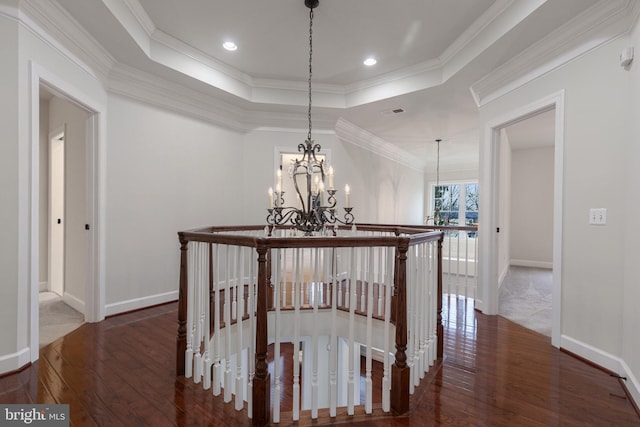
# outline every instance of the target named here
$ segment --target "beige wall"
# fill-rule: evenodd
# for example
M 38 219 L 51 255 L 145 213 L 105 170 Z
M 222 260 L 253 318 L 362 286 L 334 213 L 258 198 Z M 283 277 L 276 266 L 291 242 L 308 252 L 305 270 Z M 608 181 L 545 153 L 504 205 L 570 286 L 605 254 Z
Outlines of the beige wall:
M 553 261 L 553 184 L 554 164 L 553 147 L 544 147 L 511 151 L 512 166 L 510 200 L 511 211 L 510 242 L 510 251 L 511 265 L 520 265 L 534 267 L 551 268 Z
M 17 328 L 19 299 L 19 284 L 26 285 L 25 270 L 19 264 L 19 250 L 24 238 L 19 231 L 19 214 L 19 197 L 19 113 L 18 67 L 18 26 L 15 21 L 0 15 L 0 50 L 2 54 L 2 65 L 0 69 L 0 127 L 3 133 L 3 140 L 0 144 L 0 223 L 3 227 L 3 234 L 0 240 L 0 324 L 4 325 L 0 330 L 0 357 L 16 355 L 24 347 L 18 344 L 18 333 L 24 334 L 24 328 L 21 332 Z M 0 373 L 12 368 L 12 363 L 0 363 Z
M 637 134 L 631 132 L 628 115 L 631 98 L 629 73 L 618 65 L 618 54 L 630 41 L 622 37 L 481 107 L 480 112 L 483 125 L 494 122 L 509 113 L 560 91 L 565 90 L 563 219 L 562 276 L 562 312 L 561 331 L 563 344 L 579 347 L 585 356 L 600 363 L 617 364 L 616 358 L 622 356 L 623 340 L 624 261 L 625 255 L 624 244 L 627 227 L 625 220 L 629 195 L 625 192 L 626 168 L 630 147 L 637 139 Z M 602 228 L 588 225 L 588 212 L 591 207 L 606 207 L 608 211 L 608 224 Z M 486 160 L 489 147 L 483 136 L 481 143 L 481 161 Z

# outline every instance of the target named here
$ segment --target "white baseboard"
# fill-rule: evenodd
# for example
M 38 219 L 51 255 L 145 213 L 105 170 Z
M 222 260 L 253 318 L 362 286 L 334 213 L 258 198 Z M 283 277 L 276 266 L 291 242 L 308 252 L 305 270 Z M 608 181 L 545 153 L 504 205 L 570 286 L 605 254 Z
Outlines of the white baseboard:
M 72 295 L 66 292 L 65 291 L 62 298 L 64 303 L 68 305 L 74 309 L 75 310 L 83 314 L 85 313 L 85 302 Z
M 39 282 L 39 292 L 44 292 L 48 291 L 48 281 L 43 281 Z
M 636 405 L 636 407 L 640 407 L 640 383 L 624 360 L 621 360 L 622 367 L 624 373 L 620 374 L 628 379 L 624 383 L 632 398 Z
M 148 307 L 178 300 L 178 290 L 169 292 L 125 301 L 105 305 L 105 310 L 106 316 L 109 316 L 117 314 L 140 309 Z
M 527 267 L 537 268 L 552 269 L 554 264 L 551 262 L 537 261 L 517 259 L 510 260 L 510 265 L 514 266 Z
M 611 371 L 622 377 L 627 377 L 625 384 L 630 394 L 636 405 L 640 405 L 640 384 L 625 361 L 618 357 L 587 344 L 562 334 L 560 347 L 585 359 L 595 364 Z
M 509 268 L 508 264 L 505 269 L 500 273 L 498 281 L 498 292 L 499 292 L 501 288 L 505 278 L 508 272 Z
M 14 371 L 18 370 L 25 366 L 31 362 L 30 357 L 31 352 L 29 346 L 15 353 L 2 356 L 0 356 L 0 374 L 8 373 Z

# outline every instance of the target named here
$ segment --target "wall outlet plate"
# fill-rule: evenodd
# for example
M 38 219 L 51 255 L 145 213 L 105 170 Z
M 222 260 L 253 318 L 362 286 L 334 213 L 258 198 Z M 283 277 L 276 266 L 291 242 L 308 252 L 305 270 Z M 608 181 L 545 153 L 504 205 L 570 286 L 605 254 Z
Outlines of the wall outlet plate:
M 591 208 L 589 212 L 589 225 L 606 225 L 606 220 L 607 212 L 606 208 Z

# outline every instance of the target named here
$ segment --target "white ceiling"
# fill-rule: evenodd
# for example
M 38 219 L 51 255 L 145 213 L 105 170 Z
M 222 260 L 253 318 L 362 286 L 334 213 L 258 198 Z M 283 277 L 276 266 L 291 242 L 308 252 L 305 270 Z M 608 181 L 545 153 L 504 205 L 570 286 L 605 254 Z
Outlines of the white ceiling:
M 341 118 L 430 165 L 435 157 L 435 138 L 443 138 L 441 165 L 478 165 L 478 107 L 470 89 L 474 84 L 546 37 L 556 29 L 572 25 L 588 16 L 590 7 L 622 2 L 614 0 L 388 0 L 322 0 L 314 11 L 313 36 L 313 115 L 320 127 Z M 111 55 L 119 67 L 130 67 L 176 82 L 245 111 L 299 115 L 301 129 L 306 123 L 309 11 L 302 0 L 56 0 Z M 233 39 L 240 47 L 234 52 L 226 52 L 220 45 L 227 39 Z M 361 63 L 369 54 L 379 59 L 376 66 L 368 68 Z M 510 137 L 512 143 L 528 134 L 525 128 Z M 404 113 L 391 115 L 388 110 L 403 107 Z

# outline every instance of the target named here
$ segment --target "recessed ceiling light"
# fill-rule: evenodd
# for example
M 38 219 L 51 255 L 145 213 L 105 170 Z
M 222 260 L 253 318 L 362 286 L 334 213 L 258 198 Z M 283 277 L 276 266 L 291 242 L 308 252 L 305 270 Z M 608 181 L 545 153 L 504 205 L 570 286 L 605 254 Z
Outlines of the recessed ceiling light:
M 376 58 L 370 57 L 366 59 L 365 59 L 363 63 L 367 66 L 372 66 L 376 64 L 377 62 Z
M 238 49 L 238 47 L 234 42 L 230 41 L 227 41 L 223 43 L 223 48 L 229 51 L 234 51 Z

